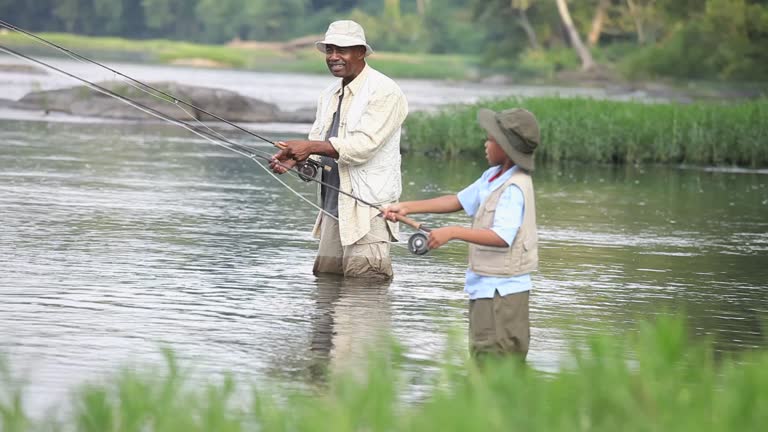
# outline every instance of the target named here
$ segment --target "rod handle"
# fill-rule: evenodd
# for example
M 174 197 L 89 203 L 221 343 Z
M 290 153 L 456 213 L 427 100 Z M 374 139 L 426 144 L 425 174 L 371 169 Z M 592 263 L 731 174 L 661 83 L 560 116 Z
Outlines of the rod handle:
M 428 232 L 430 231 L 430 229 L 423 226 L 424 224 L 420 222 L 418 222 L 406 216 L 396 214 L 396 218 L 401 222 L 404 223 L 417 230 Z
M 427 232 L 432 231 L 428 228 L 424 227 L 424 224 L 416 221 L 406 216 L 398 214 L 395 214 L 396 219 L 401 222 L 415 229 L 415 230 Z M 379 206 L 378 210 L 382 212 L 383 216 L 383 208 Z

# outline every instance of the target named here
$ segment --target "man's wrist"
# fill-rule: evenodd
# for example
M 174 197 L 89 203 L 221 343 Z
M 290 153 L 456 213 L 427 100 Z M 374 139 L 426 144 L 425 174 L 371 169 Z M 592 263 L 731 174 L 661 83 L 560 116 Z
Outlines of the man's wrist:
M 332 138 L 327 140 L 320 142 L 320 146 L 322 147 L 322 154 L 326 156 L 331 157 L 338 160 L 339 152 L 333 144 Z

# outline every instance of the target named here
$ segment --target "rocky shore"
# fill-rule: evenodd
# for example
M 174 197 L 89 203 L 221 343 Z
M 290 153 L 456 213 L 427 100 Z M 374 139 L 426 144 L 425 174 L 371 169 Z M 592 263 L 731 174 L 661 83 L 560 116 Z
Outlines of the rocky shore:
M 231 122 L 268 123 L 272 122 L 289 123 L 310 123 L 314 120 L 315 110 L 308 108 L 295 111 L 282 111 L 274 104 L 242 95 L 229 90 L 180 84 L 169 82 L 155 82 L 147 84 L 161 91 Z M 123 119 L 145 119 L 154 117 L 113 97 L 94 90 L 84 85 L 60 89 L 29 92 L 18 101 L 0 100 L 0 106 L 18 109 L 66 113 L 71 115 Z M 215 119 L 199 110 L 190 108 L 156 92 L 148 93 L 124 81 L 99 82 L 98 85 L 124 97 L 178 120 L 189 121 L 191 116 L 200 121 L 215 121 Z

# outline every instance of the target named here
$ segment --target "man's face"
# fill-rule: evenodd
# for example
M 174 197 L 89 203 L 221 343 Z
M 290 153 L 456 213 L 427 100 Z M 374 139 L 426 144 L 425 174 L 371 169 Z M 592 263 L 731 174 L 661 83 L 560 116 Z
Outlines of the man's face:
M 365 46 L 341 47 L 328 44 L 326 47 L 326 62 L 331 73 L 335 76 L 343 79 L 348 82 L 355 78 L 363 69 L 365 65 Z

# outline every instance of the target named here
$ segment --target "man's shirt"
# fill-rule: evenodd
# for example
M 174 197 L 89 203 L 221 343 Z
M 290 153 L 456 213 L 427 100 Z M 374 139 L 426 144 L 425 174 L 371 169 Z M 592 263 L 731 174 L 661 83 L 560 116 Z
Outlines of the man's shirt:
M 393 135 L 399 131 L 408 113 L 407 100 L 398 86 L 392 81 L 382 81 L 373 91 L 365 111 L 353 131 L 348 131 L 347 118 L 355 97 L 359 96 L 365 82 L 372 69 L 367 64 L 359 75 L 342 89 L 341 80 L 329 104 L 323 105 L 323 109 L 318 109 L 317 117 L 319 121 L 318 128 L 310 133 L 309 140 L 328 140 L 339 154 L 338 165 L 339 185 L 340 190 L 348 191 L 352 189 L 347 167 L 362 164 L 372 158 L 376 153 Z M 342 244 L 350 244 L 356 236 L 350 236 L 349 233 L 365 233 L 370 226 L 370 219 L 379 214 L 378 210 L 353 201 L 349 196 L 341 195 L 336 198 L 339 205 L 337 209 L 341 232 Z M 335 137 L 330 133 L 336 111 L 340 112 L 337 132 Z M 392 236 L 397 232 L 396 224 L 388 222 Z M 319 236 L 319 217 L 314 230 L 315 236 Z M 339 106 L 338 102 L 343 90 L 343 97 Z M 318 105 L 320 107 L 323 96 L 321 96 Z M 392 239 L 379 239 L 380 242 Z

